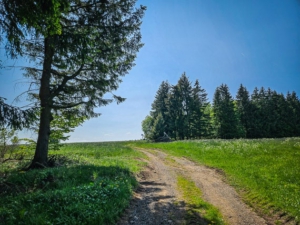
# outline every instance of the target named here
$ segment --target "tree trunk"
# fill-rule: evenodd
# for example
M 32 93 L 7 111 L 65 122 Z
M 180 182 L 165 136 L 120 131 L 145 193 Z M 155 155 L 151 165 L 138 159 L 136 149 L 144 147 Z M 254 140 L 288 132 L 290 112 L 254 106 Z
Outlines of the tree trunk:
M 34 158 L 29 168 L 29 169 L 38 168 L 44 168 L 48 166 L 48 147 L 50 132 L 50 123 L 53 118 L 51 112 L 51 102 L 52 102 L 50 90 L 51 67 L 53 54 L 54 54 L 54 50 L 53 46 L 51 42 L 51 37 L 46 37 L 44 43 L 44 56 L 43 69 L 40 86 L 39 95 L 41 108 L 40 113 L 40 120 L 38 136 L 36 148 Z

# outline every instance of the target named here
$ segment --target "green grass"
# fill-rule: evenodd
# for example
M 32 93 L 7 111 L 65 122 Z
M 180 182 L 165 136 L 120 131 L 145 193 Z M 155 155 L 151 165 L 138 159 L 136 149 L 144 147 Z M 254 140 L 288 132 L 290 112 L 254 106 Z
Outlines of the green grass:
M 161 149 L 174 156 L 182 156 L 187 157 L 201 164 L 221 169 L 224 171 L 230 183 L 237 188 L 249 204 L 264 209 L 263 213 L 268 213 L 271 211 L 279 211 L 294 217 L 296 221 L 300 221 L 300 138 L 288 138 L 284 139 L 238 140 L 208 140 L 180 141 L 169 143 L 156 143 L 138 142 L 134 143 L 135 146 L 145 148 L 154 148 Z
M 178 176 L 177 181 L 178 190 L 179 190 L 183 197 L 186 204 L 187 210 L 185 218 L 187 224 L 207 224 L 205 223 L 212 224 L 221 225 L 225 224 L 222 218 L 221 214 L 218 210 L 218 209 L 206 202 L 201 198 L 202 194 L 200 189 L 195 185 L 195 183 L 190 180 L 189 180 L 182 176 Z
M 111 142 L 109 143 L 85 143 L 65 144 L 60 151 L 50 152 L 50 154 L 56 154 L 67 162 L 64 166 L 25 172 L 19 171 L 15 164 L 12 166 L 2 165 L 0 168 L 0 224 L 109 224 L 113 224 L 128 205 L 133 190 L 137 184 L 133 174 L 139 171 L 143 164 L 136 158 L 143 158 L 145 156 L 129 147 L 125 143 L 119 142 Z

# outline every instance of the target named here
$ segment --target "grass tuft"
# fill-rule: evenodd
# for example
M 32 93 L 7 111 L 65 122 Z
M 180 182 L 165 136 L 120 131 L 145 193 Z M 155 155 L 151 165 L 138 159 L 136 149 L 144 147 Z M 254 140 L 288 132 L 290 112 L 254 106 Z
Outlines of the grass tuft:
M 189 180 L 182 176 L 178 176 L 177 183 L 178 189 L 182 195 L 186 204 L 187 210 L 185 219 L 187 224 L 212 224 L 221 225 L 225 224 L 222 218 L 221 214 L 217 208 L 206 202 L 201 198 L 202 194 L 200 189 L 197 187 L 193 181 Z

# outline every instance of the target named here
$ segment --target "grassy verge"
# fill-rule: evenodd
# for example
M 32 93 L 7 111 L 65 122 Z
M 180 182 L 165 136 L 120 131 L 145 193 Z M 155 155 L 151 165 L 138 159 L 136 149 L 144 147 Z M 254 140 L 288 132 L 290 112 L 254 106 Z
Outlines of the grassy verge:
M 300 221 L 300 138 L 288 138 L 284 139 L 239 140 L 209 140 L 187 141 L 180 141 L 169 143 L 154 143 L 138 142 L 134 143 L 136 146 L 146 148 L 157 148 L 165 151 L 172 155 L 187 157 L 199 163 L 221 169 L 225 172 L 230 183 L 240 191 L 246 199 L 248 203 L 263 209 L 263 213 L 268 213 L 276 211 L 292 216 L 296 221 Z
M 120 142 L 112 142 L 110 143 L 87 143 L 65 144 L 60 151 L 54 152 L 50 152 L 50 154 L 56 154 L 58 159 L 64 162 L 62 166 L 40 170 L 36 170 L 25 172 L 18 171 L 18 167 L 8 166 L 8 162 L 4 165 L 0 167 L 0 224 L 113 224 L 120 214 L 128 205 L 133 189 L 137 184 L 133 174 L 139 171 L 143 163 L 135 159 L 145 156 Z
M 225 224 L 219 211 L 213 206 L 205 202 L 201 199 L 202 194 L 199 188 L 191 181 L 182 176 L 178 176 L 177 181 L 178 190 L 179 190 L 183 197 L 186 204 L 187 209 L 186 216 L 186 223 L 189 224 L 212 224 L 221 225 Z

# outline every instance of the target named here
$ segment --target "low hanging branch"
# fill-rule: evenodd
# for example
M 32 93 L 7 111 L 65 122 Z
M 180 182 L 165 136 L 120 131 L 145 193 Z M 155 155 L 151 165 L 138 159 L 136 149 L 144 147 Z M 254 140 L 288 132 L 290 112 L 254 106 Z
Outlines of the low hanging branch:
M 4 102 L 5 98 L 0 97 L 0 125 L 3 126 L 9 126 L 15 129 L 21 129 L 25 127 L 29 127 L 32 122 L 36 120 L 36 114 L 37 108 L 31 108 L 24 110 L 23 110 L 19 107 L 12 106 L 7 104 Z

